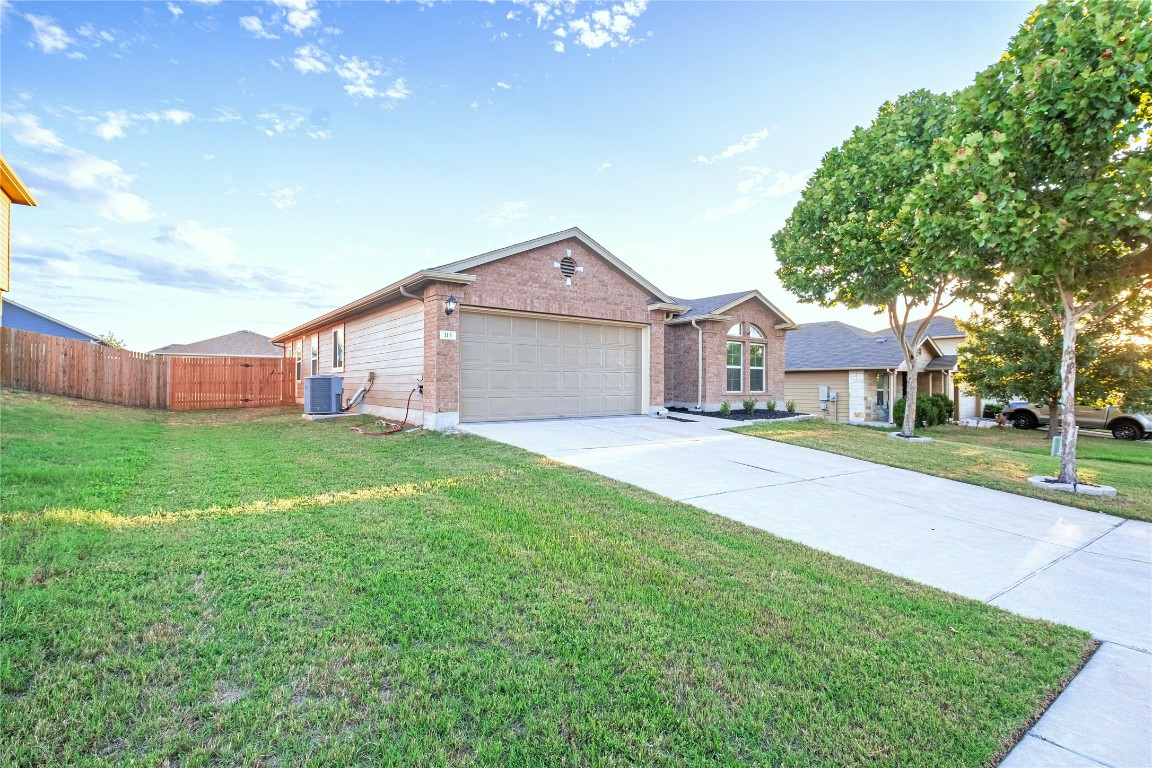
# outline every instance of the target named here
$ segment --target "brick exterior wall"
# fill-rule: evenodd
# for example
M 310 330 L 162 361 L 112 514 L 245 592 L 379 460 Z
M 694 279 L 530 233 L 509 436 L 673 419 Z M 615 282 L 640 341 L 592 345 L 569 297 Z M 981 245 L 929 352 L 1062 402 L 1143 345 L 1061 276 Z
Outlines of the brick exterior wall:
M 466 286 L 454 286 L 452 290 L 463 306 L 469 306 L 541 313 L 576 318 L 611 320 L 650 325 L 649 374 L 650 404 L 657 407 L 664 406 L 664 313 L 649 311 L 647 304 L 653 298 L 645 290 L 576 239 L 570 239 L 461 271 L 478 277 L 476 282 Z M 555 265 L 568 254 L 569 249 L 576 266 L 584 268 L 571 277 L 571 286 Z
M 724 313 L 728 321 L 697 321 L 703 330 L 704 360 L 703 403 L 705 410 L 715 410 L 725 399 L 738 408 L 743 399 L 756 398 L 760 408 L 767 399 L 776 400 L 780 408 L 784 401 L 784 367 L 785 331 L 777 331 L 773 326 L 781 320 L 765 308 L 758 300 L 751 299 Z M 666 355 L 665 368 L 667 405 L 694 407 L 697 401 L 697 382 L 698 350 L 697 331 L 689 323 L 670 325 L 666 331 Z M 726 353 L 728 340 L 744 343 L 743 391 L 729 393 L 726 388 Z M 765 391 L 760 393 L 750 392 L 748 343 L 765 345 Z M 757 340 L 747 336 L 728 338 L 727 329 L 737 323 L 755 323 L 766 337 Z
M 423 392 L 422 398 L 425 428 L 440 429 L 455 427 L 459 420 L 459 308 L 450 316 L 445 314 L 444 303 L 449 296 L 455 295 L 459 301 L 461 293 L 459 285 L 433 283 L 424 288 L 424 357 Z M 456 331 L 457 338 L 453 340 L 440 339 L 440 331 Z

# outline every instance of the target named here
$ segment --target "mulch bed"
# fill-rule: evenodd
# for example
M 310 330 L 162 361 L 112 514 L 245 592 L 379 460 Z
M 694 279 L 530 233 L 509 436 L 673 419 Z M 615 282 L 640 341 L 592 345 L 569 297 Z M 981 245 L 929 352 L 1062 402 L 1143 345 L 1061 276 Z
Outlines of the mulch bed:
M 667 408 L 670 413 L 704 416 L 716 418 L 723 418 L 736 421 L 771 420 L 789 418 L 806 414 L 777 410 L 758 409 L 749 414 L 741 408 L 733 408 L 730 413 L 726 416 L 717 411 L 700 412 L 683 408 Z

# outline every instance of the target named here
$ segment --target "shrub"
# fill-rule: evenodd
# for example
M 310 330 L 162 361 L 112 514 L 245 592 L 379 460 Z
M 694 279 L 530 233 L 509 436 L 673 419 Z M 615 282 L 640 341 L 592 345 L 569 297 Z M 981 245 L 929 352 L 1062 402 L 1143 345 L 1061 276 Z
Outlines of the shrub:
M 755 410 L 757 402 L 754 398 L 744 400 L 742 404 L 744 409 L 745 413 L 751 415 Z
M 906 398 L 902 397 L 895 402 L 892 407 L 892 420 L 895 424 L 900 425 L 903 423 L 906 409 Z
M 796 405 L 794 400 L 788 400 L 785 404 L 786 411 L 790 414 L 796 414 Z
M 928 396 L 921 396 L 917 398 L 917 427 L 929 427 L 947 423 L 951 418 L 953 411 L 952 401 L 945 395 L 939 394 Z M 892 407 L 892 421 L 897 424 L 902 424 L 906 409 L 906 398 L 900 398 Z
M 775 412 L 777 405 L 777 401 L 773 400 L 766 400 L 766 410 L 769 412 Z
M 983 418 L 995 418 L 1000 415 L 1004 408 L 1004 405 L 998 402 L 990 402 L 984 404 L 982 414 Z
M 723 416 L 728 416 L 731 411 L 731 403 L 728 401 L 723 401 L 720 405 L 719 413 Z

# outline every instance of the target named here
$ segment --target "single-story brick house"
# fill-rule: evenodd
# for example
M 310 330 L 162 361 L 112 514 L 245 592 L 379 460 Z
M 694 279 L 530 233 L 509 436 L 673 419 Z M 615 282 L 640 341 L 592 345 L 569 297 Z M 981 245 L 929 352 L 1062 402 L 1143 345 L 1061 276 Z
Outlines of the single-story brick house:
M 736 403 L 747 398 L 783 400 L 785 334 L 795 325 L 756 290 L 694 300 L 674 298 L 661 290 L 576 227 L 438 267 L 423 270 L 272 338 L 297 365 L 297 399 L 303 403 L 303 378 L 313 373 L 343 376 L 345 400 L 375 377 L 361 407 L 364 412 L 401 419 L 411 395 L 409 421 L 433 429 L 451 428 L 459 422 L 655 413 L 672 404 L 715 410 L 724 399 Z
M 271 357 L 278 358 L 283 355 L 282 348 L 271 343 L 270 337 L 247 330 L 242 330 L 232 333 L 186 344 L 172 344 L 150 351 L 151 355 L 175 357 Z
M 901 347 L 890 328 L 872 332 L 837 321 L 807 324 L 788 334 L 785 359 L 785 390 L 787 399 L 794 401 L 799 411 L 821 415 L 845 423 L 886 422 L 890 420 L 892 403 L 907 394 L 907 369 Z M 958 404 L 959 417 L 979 415 L 981 404 L 978 397 L 962 392 L 954 380 L 957 363 L 957 349 L 966 336 L 951 317 L 938 316 L 932 319 L 925 338 L 918 351 L 918 394 L 944 394 Z M 909 322 L 910 337 L 920 321 Z

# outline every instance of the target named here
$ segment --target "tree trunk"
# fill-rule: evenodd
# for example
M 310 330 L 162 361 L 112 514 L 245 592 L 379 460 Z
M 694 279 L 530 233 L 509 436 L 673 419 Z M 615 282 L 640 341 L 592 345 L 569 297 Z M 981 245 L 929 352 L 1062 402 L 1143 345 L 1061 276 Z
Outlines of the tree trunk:
M 1048 425 L 1047 436 L 1050 441 L 1057 435 L 1060 428 L 1059 407 L 1059 399 L 1050 399 L 1047 404 L 1048 406 Z
M 1079 315 L 1074 305 L 1074 296 L 1069 292 L 1063 291 L 1064 314 L 1062 355 L 1061 366 L 1061 433 L 1062 441 L 1060 459 L 1060 469 L 1057 482 L 1075 484 L 1077 480 L 1076 465 L 1076 453 L 1077 429 L 1075 421 L 1076 389 L 1076 377 L 1077 373 L 1076 360 L 1077 326 Z
M 915 365 L 916 361 L 914 357 L 909 364 L 909 372 L 906 376 L 906 391 L 905 396 L 906 404 L 904 417 L 900 434 L 905 437 L 914 437 L 916 422 L 916 410 L 918 379 L 918 372 Z

